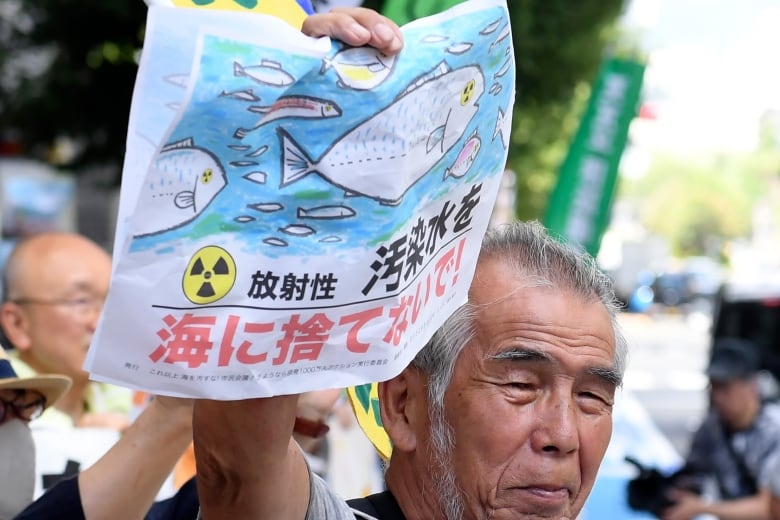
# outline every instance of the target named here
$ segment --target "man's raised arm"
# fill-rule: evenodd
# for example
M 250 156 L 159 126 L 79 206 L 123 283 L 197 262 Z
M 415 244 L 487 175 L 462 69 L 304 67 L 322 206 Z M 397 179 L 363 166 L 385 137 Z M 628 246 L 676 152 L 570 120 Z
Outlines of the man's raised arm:
M 304 519 L 309 499 L 309 475 L 302 453 L 292 438 L 298 395 L 235 401 L 197 400 L 194 407 L 193 425 L 200 503 L 204 520 L 222 518 L 257 518 Z

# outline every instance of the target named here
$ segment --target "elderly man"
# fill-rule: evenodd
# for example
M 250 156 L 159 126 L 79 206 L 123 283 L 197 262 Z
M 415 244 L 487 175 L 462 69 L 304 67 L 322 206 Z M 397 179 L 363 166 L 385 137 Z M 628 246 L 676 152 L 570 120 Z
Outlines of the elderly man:
M 760 520 L 769 518 L 770 500 L 769 480 L 772 474 L 770 463 L 780 452 L 780 406 L 763 401 L 758 380 L 760 358 L 754 344 L 739 338 L 723 337 L 715 340 L 707 370 L 710 381 L 711 410 L 695 434 L 683 473 L 715 481 L 717 497 L 705 497 L 679 490 L 669 498 L 677 502 L 662 513 L 663 520 L 689 520 L 704 514 L 735 520 Z
M 616 321 L 617 307 L 609 279 L 585 256 L 551 238 L 538 223 L 517 223 L 486 234 L 467 303 L 451 316 L 405 370 L 379 385 L 381 419 L 394 446 L 385 476 L 388 492 L 351 504 L 372 515 L 356 512 L 309 471 L 299 448 L 291 441 L 297 395 L 234 401 L 196 401 L 193 422 L 202 516 L 206 518 L 305 519 L 401 518 L 434 520 L 575 518 L 588 497 L 611 436 L 614 393 L 621 383 L 626 359 L 626 345 Z
M 88 238 L 76 234 L 52 232 L 34 235 L 20 241 L 8 257 L 3 280 L 3 299 L 0 305 L 0 326 L 15 350 L 12 362 L 17 373 L 23 377 L 39 374 L 63 374 L 74 380 L 70 391 L 41 419 L 47 424 L 58 424 L 66 427 L 77 426 L 107 427 L 122 430 L 130 423 L 128 415 L 132 402 L 132 392 L 128 389 L 89 381 L 88 373 L 82 368 L 108 289 L 111 272 L 111 260 L 109 254 Z

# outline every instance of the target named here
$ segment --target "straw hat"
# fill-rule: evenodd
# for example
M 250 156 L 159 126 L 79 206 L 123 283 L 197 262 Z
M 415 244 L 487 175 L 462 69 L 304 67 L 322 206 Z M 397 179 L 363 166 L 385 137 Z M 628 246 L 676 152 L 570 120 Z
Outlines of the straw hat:
M 18 377 L 12 366 L 4 348 L 0 347 L 0 390 L 5 389 L 13 389 L 34 390 L 39 392 L 46 397 L 45 409 L 53 405 L 70 387 L 72 382 L 69 377 L 62 375 L 38 375 L 30 377 Z

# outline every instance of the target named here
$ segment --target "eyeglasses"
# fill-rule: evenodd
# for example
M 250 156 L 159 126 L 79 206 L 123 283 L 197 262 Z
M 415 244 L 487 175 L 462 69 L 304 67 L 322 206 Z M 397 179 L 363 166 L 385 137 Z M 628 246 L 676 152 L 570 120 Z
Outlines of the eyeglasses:
M 46 397 L 36 391 L 30 390 L 16 389 L 14 398 L 10 401 L 0 397 L 0 425 L 10 419 L 12 415 L 23 421 L 28 422 L 39 417 L 43 411 L 46 404 Z
M 82 317 L 101 310 L 104 304 L 104 298 L 95 296 L 85 296 L 81 297 L 57 299 L 17 298 L 10 301 L 19 305 L 36 305 L 59 306 L 67 308 L 73 314 Z

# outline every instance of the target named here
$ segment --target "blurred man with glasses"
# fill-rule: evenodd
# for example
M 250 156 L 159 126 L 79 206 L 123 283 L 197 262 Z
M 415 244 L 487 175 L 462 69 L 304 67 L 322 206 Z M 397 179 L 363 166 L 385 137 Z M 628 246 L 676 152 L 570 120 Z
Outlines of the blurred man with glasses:
M 4 349 L 0 348 L 0 458 L 3 462 L 0 466 L 0 518 L 11 518 L 24 508 L 32 500 L 35 486 L 34 478 L 35 448 L 31 431 L 28 425 L 29 421 L 38 417 L 48 407 L 55 403 L 68 389 L 71 383 L 68 377 L 56 375 L 50 375 L 22 378 L 17 377 L 5 353 Z
M 82 368 L 108 289 L 111 270 L 110 255 L 97 244 L 81 235 L 66 233 L 41 233 L 21 240 L 9 255 L 3 277 L 3 297 L 0 306 L 0 325 L 8 341 L 15 349 L 11 354 L 14 370 L 22 377 L 44 374 L 64 374 L 72 379 L 73 385 L 53 409 L 47 410 L 41 421 L 51 425 L 103 427 L 121 431 L 128 426 L 133 393 L 127 389 L 90 381 L 87 372 Z

